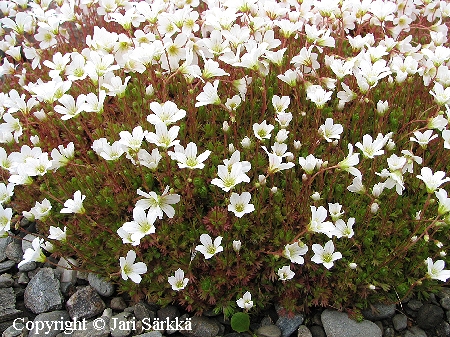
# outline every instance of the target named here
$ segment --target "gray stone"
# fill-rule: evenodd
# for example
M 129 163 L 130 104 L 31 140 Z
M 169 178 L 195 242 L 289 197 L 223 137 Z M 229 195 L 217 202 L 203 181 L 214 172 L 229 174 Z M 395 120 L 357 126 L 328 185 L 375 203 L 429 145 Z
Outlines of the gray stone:
M 383 337 L 395 337 L 395 331 L 394 329 L 390 327 L 386 327 L 384 330 L 384 332 Z
M 437 294 L 437 295 L 439 298 L 450 297 L 450 288 L 441 288 Z
M 6 288 L 11 287 L 14 283 L 14 281 L 11 274 L 1 274 L 0 277 L 0 288 Z
M 404 336 L 405 337 L 427 337 L 427 335 L 423 330 L 416 326 L 414 326 L 407 330 Z
M 141 321 L 145 319 L 150 321 L 152 323 L 155 317 L 155 314 L 146 303 L 140 302 L 138 302 L 134 307 L 134 314 L 136 318 L 136 319 L 141 320 Z
M 396 314 L 392 319 L 393 325 L 395 330 L 397 331 L 401 331 L 407 328 L 407 320 L 408 322 L 407 316 L 406 316 L 402 314 Z
M 129 316 L 129 313 L 121 313 L 112 317 L 109 323 L 110 328 L 110 332 L 112 336 L 113 337 L 126 337 L 130 335 L 136 323 L 132 321 L 128 321 L 127 317 Z
M 156 331 L 150 331 L 152 332 L 147 332 L 143 334 L 137 335 L 134 337 L 162 337 L 164 336 L 160 333 L 162 332 Z
M 23 272 L 27 272 L 35 270 L 37 267 L 37 266 L 36 262 L 32 261 L 30 261 L 24 264 L 19 267 L 18 268 L 19 271 Z
M 20 244 L 13 242 L 11 242 L 6 248 L 5 253 L 8 259 L 11 260 L 15 261 L 17 263 L 21 262 L 23 255 L 22 249 Z
M 27 335 L 26 329 L 24 324 L 17 322 L 9 327 L 3 332 L 2 337 L 22 337 Z
M 71 337 L 108 337 L 110 334 L 110 329 L 109 325 L 110 321 L 110 318 L 106 316 L 102 316 L 86 324 L 85 329 L 78 329 L 73 332 Z
M 384 319 L 390 318 L 394 316 L 396 307 L 395 304 L 389 305 L 379 304 L 375 304 L 368 308 L 362 311 L 362 313 L 365 319 L 372 321 L 376 321 Z
M 216 337 L 219 332 L 219 327 L 217 323 L 213 320 L 206 317 L 199 316 L 195 316 L 191 318 L 191 324 L 192 330 L 185 330 L 179 331 L 184 335 L 190 337 Z
M 0 263 L 0 273 L 2 273 L 9 270 L 10 269 L 15 266 L 16 263 L 15 262 L 10 260 L 6 260 L 6 261 Z
M 322 326 L 315 325 L 311 327 L 310 330 L 313 337 L 327 337 L 324 330 Z
M 311 332 L 306 325 L 302 325 L 298 328 L 298 332 L 297 337 L 313 337 Z
M 276 322 L 276 327 L 277 325 L 280 329 L 282 333 L 282 337 L 287 337 L 291 335 L 303 322 L 304 318 L 301 314 L 297 314 L 291 317 L 287 315 L 288 316 L 279 316 L 278 320 Z
M 38 314 L 49 311 L 58 310 L 62 308 L 62 304 L 64 299 L 60 291 L 60 287 L 59 280 L 55 278 L 53 269 L 49 268 L 42 268 L 30 281 L 27 286 L 24 295 L 24 302 L 26 307 L 36 314 Z
M 32 248 L 32 241 L 38 236 L 31 234 L 27 234 L 22 240 L 22 250 L 24 254 L 27 248 Z
M 407 307 L 411 309 L 411 310 L 418 311 L 423 305 L 424 304 L 420 301 L 415 299 L 411 299 L 407 304 Z
M 123 298 L 121 297 L 114 297 L 113 299 L 112 297 L 110 304 L 110 308 L 117 311 L 123 311 L 127 306 Z
M 40 314 L 36 316 L 33 322 L 34 329 L 30 331 L 28 337 L 38 337 L 42 336 L 49 337 L 56 337 L 59 333 L 64 331 L 64 329 L 58 329 L 63 328 L 65 323 L 58 323 L 63 322 L 70 321 L 69 314 L 64 310 L 60 310 L 58 311 L 54 311 Z M 59 322 L 53 324 L 50 327 L 45 324 L 51 324 L 51 322 Z M 36 328 L 41 328 L 42 326 L 43 330 L 37 331 Z
M 440 302 L 441 307 L 446 310 L 450 310 L 450 299 L 449 297 L 445 297 L 441 299 Z
M 436 305 L 432 304 L 424 304 L 419 310 L 416 319 L 417 324 L 421 329 L 428 330 L 433 328 L 440 324 L 444 319 L 444 312 L 442 308 Z
M 69 299 L 66 304 L 67 309 L 71 318 L 73 319 L 75 318 L 80 319 L 93 317 L 101 313 L 105 308 L 105 304 L 93 287 L 87 286 L 80 289 L 73 294 Z
M 22 285 L 28 284 L 30 280 L 28 276 L 25 272 L 20 272 L 19 274 L 18 283 Z
M 157 311 L 157 316 L 160 320 L 164 320 L 164 321 L 168 318 L 170 321 L 174 319 L 180 315 L 178 308 L 174 306 L 170 305 L 167 306 L 162 308 Z
M 9 236 L 5 237 L 0 238 L 0 262 L 4 261 L 7 257 L 6 256 L 6 251 L 5 253 L 6 247 L 14 240 Z
M 450 324 L 444 321 L 436 327 L 436 336 L 439 337 L 450 337 Z
M 365 320 L 361 322 L 357 322 L 349 318 L 347 314 L 340 312 L 332 310 L 324 310 L 321 316 L 322 323 L 327 337 L 382 337 L 382 332 L 378 326 L 375 323 Z
M 61 259 L 58 261 L 58 265 L 56 268 L 57 272 L 60 273 L 60 282 L 63 283 L 69 283 L 73 285 L 75 285 L 77 278 L 77 271 L 72 269 L 72 265 L 68 262 L 70 261 L 73 265 L 77 265 L 76 261 L 72 259 L 67 260 L 63 258 L 59 258 Z
M 255 334 L 259 337 L 280 337 L 282 332 L 281 333 L 281 329 L 278 326 L 274 325 L 266 325 L 259 328 L 255 331 Z
M 0 288 L 0 322 L 3 322 L 17 318 L 22 312 L 15 308 L 16 300 L 16 296 L 14 292 L 13 288 Z
M 88 281 L 91 286 L 97 291 L 99 295 L 107 297 L 112 296 L 115 290 L 115 286 L 110 282 L 93 273 L 89 273 L 88 276 Z

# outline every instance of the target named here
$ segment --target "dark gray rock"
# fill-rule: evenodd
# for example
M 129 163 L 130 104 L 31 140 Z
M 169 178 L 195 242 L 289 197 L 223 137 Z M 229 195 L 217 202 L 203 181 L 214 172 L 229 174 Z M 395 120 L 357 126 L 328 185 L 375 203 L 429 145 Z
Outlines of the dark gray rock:
M 150 323 L 153 322 L 154 318 L 155 318 L 155 314 L 150 308 L 150 306 L 145 303 L 142 302 L 138 302 L 134 307 L 134 314 L 136 318 L 136 319 L 141 320 L 146 319 L 150 321 Z
M 33 326 L 36 328 L 30 331 L 28 337 L 39 337 L 43 336 L 48 337 L 56 337 L 59 333 L 64 331 L 64 329 L 59 329 L 60 327 L 64 327 L 64 323 L 58 323 L 63 322 L 70 321 L 70 317 L 67 311 L 63 310 L 55 311 L 40 314 L 35 317 Z M 46 326 L 46 324 L 50 324 L 53 322 L 58 322 L 51 326 Z M 37 329 L 41 328 L 42 326 L 43 330 L 38 331 Z
M 349 318 L 347 314 L 332 310 L 326 310 L 322 312 L 321 318 L 325 332 L 327 337 L 382 337 L 382 332 L 378 326 L 374 323 L 367 320 L 363 320 L 362 322 L 357 322 Z
M 286 315 L 279 316 L 278 320 L 276 322 L 276 327 L 277 325 L 280 329 L 282 333 L 282 337 L 287 337 L 291 335 L 303 322 L 304 318 L 303 315 L 297 314 L 291 317 L 288 315 L 284 316 Z
M 115 290 L 115 286 L 110 282 L 93 273 L 89 273 L 88 276 L 88 281 L 91 286 L 96 290 L 99 295 L 107 297 L 112 296 Z
M 13 267 L 14 267 L 16 263 L 15 262 L 10 260 L 6 260 L 6 261 L 0 263 L 0 273 L 1 273 L 5 272 L 9 270 Z
M 0 238 L 0 262 L 4 261 L 7 257 L 5 252 L 6 248 L 13 240 L 10 236 L 6 236 L 8 237 Z
M 11 287 L 14 283 L 14 281 L 11 274 L 1 274 L 0 277 L 0 288 L 6 288 Z
M 24 285 L 28 284 L 30 280 L 28 276 L 25 272 L 19 272 L 18 284 Z
M 157 311 L 157 317 L 162 321 L 167 319 L 168 318 L 169 320 L 173 320 L 180 315 L 180 313 L 177 307 L 170 305 L 167 306 L 162 308 Z
M 128 321 L 128 319 L 129 313 L 124 313 L 122 312 L 112 317 L 109 322 L 110 330 L 112 337 L 125 337 L 129 336 L 134 329 L 135 327 L 135 321 Z
M 218 334 L 220 329 L 217 323 L 213 320 L 206 317 L 199 316 L 195 316 L 191 318 L 191 326 L 192 330 L 185 330 L 179 331 L 184 335 L 190 337 L 214 337 Z
M 311 327 L 310 330 L 313 337 L 327 337 L 324 330 L 322 326 L 315 325 Z
M 362 311 L 364 318 L 373 322 L 374 321 L 390 318 L 395 315 L 395 311 L 396 307 L 395 304 L 389 305 L 379 304 L 375 304 L 368 308 Z
M 297 337 L 313 337 L 311 331 L 305 325 L 301 325 L 298 329 Z
M 19 322 L 14 323 L 3 332 L 2 337 L 23 337 L 28 335 L 25 328 L 25 325 Z
M 110 306 L 111 309 L 117 311 L 123 311 L 127 306 L 123 298 L 121 297 L 115 297 L 111 299 Z
M 22 249 L 20 244 L 13 242 L 12 242 L 6 247 L 5 252 L 6 255 L 9 260 L 13 260 L 14 262 L 18 263 L 22 261 L 23 255 Z
M 427 335 L 423 330 L 416 326 L 414 326 L 407 330 L 404 336 L 405 337 L 427 337 Z
M 396 314 L 392 319 L 393 325 L 395 330 L 397 331 L 401 331 L 407 328 L 407 320 L 408 320 L 406 316 L 402 314 Z
M 450 297 L 450 288 L 441 288 L 439 292 L 438 291 L 437 295 L 439 298 Z
M 67 259 L 61 258 L 58 262 L 58 267 L 57 265 L 56 270 L 60 275 L 60 280 L 61 284 L 64 283 L 68 283 L 72 285 L 76 285 L 77 275 L 77 271 L 72 269 L 73 268 L 71 264 L 67 261 L 69 260 L 72 264 L 76 265 L 77 264 L 75 260 L 71 259 L 65 260 Z
M 384 332 L 383 337 L 395 337 L 395 331 L 394 329 L 390 327 L 386 327 L 384 330 Z
M 450 299 L 449 297 L 445 297 L 441 299 L 440 302 L 441 307 L 446 310 L 450 310 Z
M 450 337 L 450 324 L 444 321 L 443 320 L 436 328 L 436 336 L 439 337 Z
M 16 296 L 14 292 L 13 288 L 0 288 L 0 322 L 3 322 L 17 318 L 22 312 L 15 308 L 16 300 Z
M 419 310 L 416 319 L 417 324 L 421 329 L 428 330 L 432 329 L 441 323 L 444 319 L 444 312 L 442 308 L 436 305 L 432 304 L 424 304 Z
M 415 299 L 413 299 L 409 301 L 408 300 L 407 307 L 410 309 L 414 311 L 418 311 L 423 305 L 424 304 L 420 301 Z
M 38 314 L 49 311 L 58 310 L 62 308 L 62 304 L 64 299 L 59 288 L 60 288 L 59 280 L 55 278 L 53 269 L 49 268 L 42 268 L 30 281 L 25 289 L 24 298 L 24 302 L 26 307 L 36 314 Z
M 280 337 L 282 333 L 280 328 L 278 326 L 274 325 L 266 325 L 259 328 L 255 331 L 255 334 L 259 337 Z
M 26 234 L 22 241 L 22 250 L 24 254 L 27 248 L 32 248 L 32 241 L 38 236 L 31 234 Z
M 138 335 L 134 336 L 136 337 L 162 337 L 164 336 L 160 333 L 162 332 L 156 331 L 150 331 L 152 332 L 148 332 Z
M 110 326 L 109 328 L 110 318 L 107 316 L 102 316 L 92 321 L 87 323 L 84 329 L 78 329 L 73 332 L 71 337 L 108 337 L 110 334 Z
M 37 263 L 33 261 L 30 261 L 24 264 L 19 267 L 18 268 L 19 271 L 24 272 L 34 271 L 37 267 Z
M 105 304 L 93 287 L 87 286 L 80 289 L 73 294 L 69 299 L 66 304 L 67 309 L 71 318 L 73 319 L 75 318 L 80 319 L 93 317 L 101 313 L 105 308 Z

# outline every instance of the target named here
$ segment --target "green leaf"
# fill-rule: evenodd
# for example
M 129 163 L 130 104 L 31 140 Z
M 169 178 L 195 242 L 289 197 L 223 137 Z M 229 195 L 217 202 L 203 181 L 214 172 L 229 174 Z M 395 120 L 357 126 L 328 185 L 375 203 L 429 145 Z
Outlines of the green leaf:
M 249 330 L 250 324 L 250 318 L 248 314 L 246 313 L 241 312 L 237 312 L 232 316 L 231 321 L 231 326 L 233 330 L 240 333 L 241 332 L 245 332 Z

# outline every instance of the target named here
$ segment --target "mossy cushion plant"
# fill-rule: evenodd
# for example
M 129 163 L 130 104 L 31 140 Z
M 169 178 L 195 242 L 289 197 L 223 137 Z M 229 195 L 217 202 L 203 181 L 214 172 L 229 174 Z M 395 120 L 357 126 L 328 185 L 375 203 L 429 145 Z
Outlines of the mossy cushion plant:
M 96 273 L 117 283 L 121 291 L 164 305 L 172 302 L 197 313 L 211 308 L 228 316 L 244 310 L 254 314 L 275 301 L 289 311 L 302 311 L 316 305 L 356 311 L 371 302 L 398 302 L 413 292 L 422 297 L 437 289 L 450 275 L 446 269 L 450 214 L 450 201 L 448 197 L 450 93 L 450 49 L 447 42 L 450 5 L 444 1 L 224 1 L 43 1 L 19 1 L 2 3 L 0 48 L 5 54 L 1 61 L 0 126 L 1 190 L 0 235 L 18 235 L 22 217 L 35 221 L 40 232 L 22 261 L 45 261 L 48 256 L 76 259 L 71 268 Z

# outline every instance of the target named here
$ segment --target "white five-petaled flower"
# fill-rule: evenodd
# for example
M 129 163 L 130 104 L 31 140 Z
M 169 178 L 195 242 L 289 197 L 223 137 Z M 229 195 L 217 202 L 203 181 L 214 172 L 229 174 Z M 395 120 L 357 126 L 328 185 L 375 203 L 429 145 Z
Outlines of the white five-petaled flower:
M 343 128 L 341 124 L 334 124 L 334 122 L 332 118 L 327 118 L 324 124 L 319 127 L 319 133 L 324 137 L 327 142 L 333 142 L 333 139 L 340 139 L 340 136 L 343 131 Z
M 308 225 L 308 230 L 312 232 L 323 233 L 330 237 L 333 235 L 331 234 L 335 229 L 334 225 L 329 221 L 325 221 L 327 214 L 327 210 L 321 205 L 318 209 L 314 206 L 310 206 L 311 212 L 311 219 Z
M 10 229 L 11 220 L 12 216 L 12 209 L 10 208 L 5 208 L 5 210 L 1 204 L 0 207 L 0 231 L 9 231 Z
M 438 171 L 433 174 L 433 173 L 431 169 L 427 167 L 423 167 L 421 170 L 421 175 L 417 175 L 416 177 L 420 179 L 425 183 L 426 187 L 428 193 L 433 193 L 439 186 L 448 181 L 450 181 L 450 178 L 444 178 L 445 174 L 446 173 L 442 171 Z
M 271 133 L 274 128 L 274 126 L 270 124 L 267 124 L 266 120 L 259 124 L 258 123 L 254 123 L 253 126 L 254 136 L 260 140 L 264 139 L 268 139 L 271 137 Z
M 143 237 L 147 235 L 155 233 L 155 228 L 154 223 L 156 220 L 157 216 L 156 212 L 150 212 L 146 213 L 144 209 L 140 207 L 135 207 L 133 210 L 133 221 L 125 222 L 121 228 L 126 232 L 130 234 L 130 238 L 132 242 L 132 245 L 138 245 Z
M 445 264 L 446 263 L 442 260 L 437 260 L 434 264 L 431 258 L 427 258 L 426 262 L 428 271 L 427 272 L 427 276 L 432 279 L 436 279 L 442 281 L 442 282 L 446 282 L 449 277 L 450 279 L 450 270 L 444 270 Z
M 37 262 L 44 262 L 46 261 L 46 257 L 43 252 L 41 248 L 41 245 L 44 241 L 44 239 L 37 237 L 32 241 L 32 248 L 27 248 L 25 252 L 24 251 L 23 260 L 18 264 L 18 268 L 25 264 L 32 261 Z
M 162 219 L 163 215 L 163 211 L 169 218 L 173 218 L 175 211 L 171 205 L 180 202 L 180 195 L 176 194 L 169 194 L 169 186 L 166 186 L 164 191 L 161 196 L 152 191 L 153 192 L 146 193 L 139 189 L 137 190 L 137 194 L 145 197 L 145 199 L 141 199 L 137 201 L 136 206 L 141 208 L 145 210 L 149 208 L 149 212 L 152 212 L 156 214 L 158 218 Z
M 236 302 L 239 307 L 247 310 L 253 307 L 253 302 L 251 299 L 251 293 L 247 291 L 243 296 L 242 298 L 239 298 Z
M 222 237 L 220 236 L 219 235 L 216 239 L 215 237 L 214 244 L 211 237 L 207 234 L 202 234 L 200 237 L 201 245 L 196 246 L 195 250 L 200 252 L 204 255 L 205 259 L 209 259 L 216 254 L 223 251 L 223 247 L 221 245 Z
M 354 236 L 353 226 L 355 222 L 355 218 L 349 218 L 346 224 L 344 220 L 338 219 L 335 223 L 335 227 L 336 229 L 331 233 L 334 235 L 338 238 L 345 237 L 350 238 Z
M 47 238 L 52 239 L 60 241 L 66 241 L 67 232 L 67 228 L 68 227 L 64 226 L 64 230 L 61 230 L 60 228 L 52 226 L 50 226 L 49 230 L 50 234 Z
M 301 256 L 306 254 L 308 250 L 308 246 L 302 242 L 294 242 L 294 243 L 286 245 L 284 250 L 283 252 L 283 256 L 289 259 L 291 262 L 299 264 L 303 264 L 305 259 Z
M 129 277 L 134 283 L 140 283 L 143 278 L 139 275 L 147 272 L 147 266 L 142 262 L 134 263 L 136 257 L 136 253 L 130 249 L 127 254 L 126 258 L 120 257 L 119 262 L 120 260 L 121 274 L 123 279 L 127 281 Z
M 347 157 L 336 165 L 343 170 L 348 172 L 354 176 L 357 177 L 362 178 L 362 174 L 361 173 L 358 169 L 353 166 L 356 166 L 359 162 L 359 153 L 353 153 L 353 145 L 349 143 L 348 146 L 349 153 Z
M 440 189 L 437 191 L 435 191 L 435 194 L 439 201 L 438 212 L 439 215 L 443 215 L 450 212 L 450 198 L 447 197 L 447 191 L 443 190 L 445 189 Z
M 373 138 L 369 135 L 365 134 L 363 137 L 363 143 L 358 142 L 354 145 L 361 150 L 365 158 L 366 157 L 372 159 L 376 156 L 379 155 L 383 155 L 385 150 L 381 149 L 384 147 L 385 143 L 384 144 L 384 140 L 385 139 L 377 137 L 374 141 Z
M 278 269 L 277 273 L 279 277 L 280 280 L 285 281 L 291 279 L 295 276 L 295 274 L 290 268 L 290 266 L 286 265 L 288 266 L 283 266 L 283 267 Z
M 326 243 L 324 247 L 323 247 L 319 244 L 313 244 L 312 248 L 315 254 L 311 259 L 311 261 L 316 262 L 314 263 L 321 264 L 321 263 L 328 269 L 329 269 L 334 265 L 334 261 L 338 260 L 338 259 L 342 258 L 342 254 L 339 252 L 334 252 L 334 245 L 332 241 L 331 240 Z
M 65 208 L 64 208 L 59 212 L 62 213 L 73 213 L 84 214 L 85 210 L 83 206 L 83 202 L 86 196 L 81 194 L 81 190 L 80 192 L 79 190 L 74 193 L 74 199 L 68 199 L 64 204 Z
M 221 103 L 220 97 L 218 95 L 217 91 L 219 83 L 219 80 L 215 80 L 212 84 L 208 82 L 205 85 L 202 92 L 196 97 L 197 102 L 194 107 L 198 107 L 210 104 L 212 104 L 216 105 Z
M 184 289 L 189 281 L 189 279 L 188 278 L 184 278 L 184 271 L 180 268 L 175 271 L 175 275 L 168 278 L 168 281 L 174 291 L 178 291 Z
M 168 150 L 168 154 L 172 159 L 177 161 L 179 168 L 198 169 L 203 169 L 205 165 L 203 162 L 208 158 L 211 153 L 212 152 L 208 150 L 197 156 L 197 146 L 194 142 L 190 142 L 185 149 L 181 146 L 177 144 L 174 147 L 175 152 L 169 151 Z
M 150 102 L 150 108 L 154 113 L 147 116 L 147 121 L 155 126 L 159 123 L 164 123 L 168 125 L 172 124 L 180 120 L 186 116 L 186 111 L 182 109 L 178 109 L 177 105 L 174 102 L 168 101 L 162 104 L 155 102 Z
M 155 133 L 149 132 L 145 137 L 147 141 L 160 147 L 166 149 L 174 145 L 179 144 L 180 141 L 176 139 L 178 135 L 180 128 L 179 126 L 172 126 L 168 131 L 166 123 L 159 123 L 155 125 Z
M 211 184 L 219 187 L 226 192 L 230 191 L 233 187 L 242 182 L 250 182 L 250 178 L 246 175 L 244 171 L 244 164 L 240 162 L 236 162 L 232 164 L 230 169 L 227 165 L 218 165 L 218 174 L 219 178 L 212 179 Z
M 251 194 L 248 192 L 244 192 L 240 195 L 236 193 L 232 192 L 230 199 L 230 205 L 228 205 L 228 211 L 229 211 L 233 212 L 236 216 L 240 218 L 245 214 L 253 212 L 255 208 L 254 205 L 249 203 L 251 199 Z
M 422 148 L 426 148 L 429 142 L 434 139 L 438 137 L 438 135 L 433 135 L 433 131 L 431 130 L 427 130 L 423 133 L 419 131 L 414 131 L 414 136 L 416 137 L 410 137 L 410 141 L 417 142 Z

